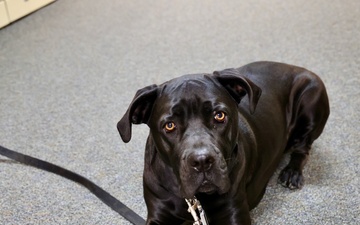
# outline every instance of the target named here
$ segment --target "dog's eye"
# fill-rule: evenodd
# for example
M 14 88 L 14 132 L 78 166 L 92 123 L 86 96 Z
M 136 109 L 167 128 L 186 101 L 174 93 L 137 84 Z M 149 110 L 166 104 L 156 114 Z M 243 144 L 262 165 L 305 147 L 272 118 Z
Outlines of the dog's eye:
M 220 111 L 216 112 L 215 113 L 214 119 L 218 122 L 221 123 L 225 122 L 226 116 L 226 114 L 224 112 Z
M 169 122 L 165 124 L 165 128 L 164 126 L 166 132 L 171 132 L 175 130 L 176 126 L 174 122 Z

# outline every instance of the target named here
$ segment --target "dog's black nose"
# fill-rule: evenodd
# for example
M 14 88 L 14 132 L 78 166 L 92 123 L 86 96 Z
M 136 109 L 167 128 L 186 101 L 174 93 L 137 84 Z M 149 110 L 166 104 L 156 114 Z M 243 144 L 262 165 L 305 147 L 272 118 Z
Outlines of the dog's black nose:
M 209 170 L 212 166 L 215 161 L 215 159 L 212 155 L 208 153 L 201 152 L 199 153 L 194 153 L 189 156 L 188 161 L 189 165 L 197 171 L 200 172 L 204 172 Z

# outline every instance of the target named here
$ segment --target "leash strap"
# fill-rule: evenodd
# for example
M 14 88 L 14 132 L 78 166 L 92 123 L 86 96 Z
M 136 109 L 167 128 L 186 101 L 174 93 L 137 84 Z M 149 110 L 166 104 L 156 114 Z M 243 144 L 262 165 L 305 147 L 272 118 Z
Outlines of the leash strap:
M 188 211 L 193 217 L 194 221 L 193 225 L 208 225 L 208 221 L 205 212 L 202 207 L 199 200 L 194 196 L 192 199 L 185 199 L 185 200 L 188 205 Z M 198 214 L 199 212 L 200 217 L 199 219 Z M 197 209 L 198 213 L 196 211 Z
M 51 163 L 17 152 L 6 148 L 0 145 L 0 154 L 6 157 L 29 166 L 30 166 L 50 172 L 61 176 L 78 183 L 86 188 L 103 202 L 134 225 L 145 225 L 145 220 L 125 205 L 110 194 L 94 183 L 86 178 L 76 173 Z

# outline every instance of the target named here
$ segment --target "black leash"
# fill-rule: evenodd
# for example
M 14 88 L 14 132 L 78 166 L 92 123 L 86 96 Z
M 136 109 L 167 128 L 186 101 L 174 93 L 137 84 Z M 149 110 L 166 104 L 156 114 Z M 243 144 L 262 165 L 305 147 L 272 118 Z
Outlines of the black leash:
M 40 169 L 56 174 L 78 183 L 85 187 L 107 205 L 130 222 L 135 225 L 145 225 L 145 220 L 125 205 L 110 194 L 94 183 L 86 178 L 78 174 L 56 165 L 33 157 L 19 153 L 15 151 L 6 148 L 0 145 L 0 154 L 18 162 Z

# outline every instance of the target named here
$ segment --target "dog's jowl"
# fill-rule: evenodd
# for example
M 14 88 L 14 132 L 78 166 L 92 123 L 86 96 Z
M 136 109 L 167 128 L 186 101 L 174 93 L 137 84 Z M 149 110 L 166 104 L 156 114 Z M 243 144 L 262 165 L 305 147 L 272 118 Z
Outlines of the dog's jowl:
M 130 142 L 132 124 L 146 123 L 150 129 L 145 150 L 145 158 L 143 180 L 144 196 L 148 211 L 147 224 L 182 224 L 193 219 L 187 211 L 186 199 L 196 197 L 201 203 L 207 215 L 210 224 L 251 224 L 249 211 L 256 206 L 263 196 L 267 184 L 285 152 L 291 151 L 290 163 L 281 171 L 279 182 L 290 189 L 301 188 L 304 183 L 302 171 L 309 155 L 309 151 L 314 140 L 318 138 L 322 132 L 329 115 L 329 106 L 327 94 L 323 83 L 317 75 L 303 68 L 275 62 L 256 62 L 236 69 L 227 69 L 209 74 L 196 74 L 182 76 L 159 85 L 152 85 L 138 90 L 127 111 L 117 126 L 123 142 Z

